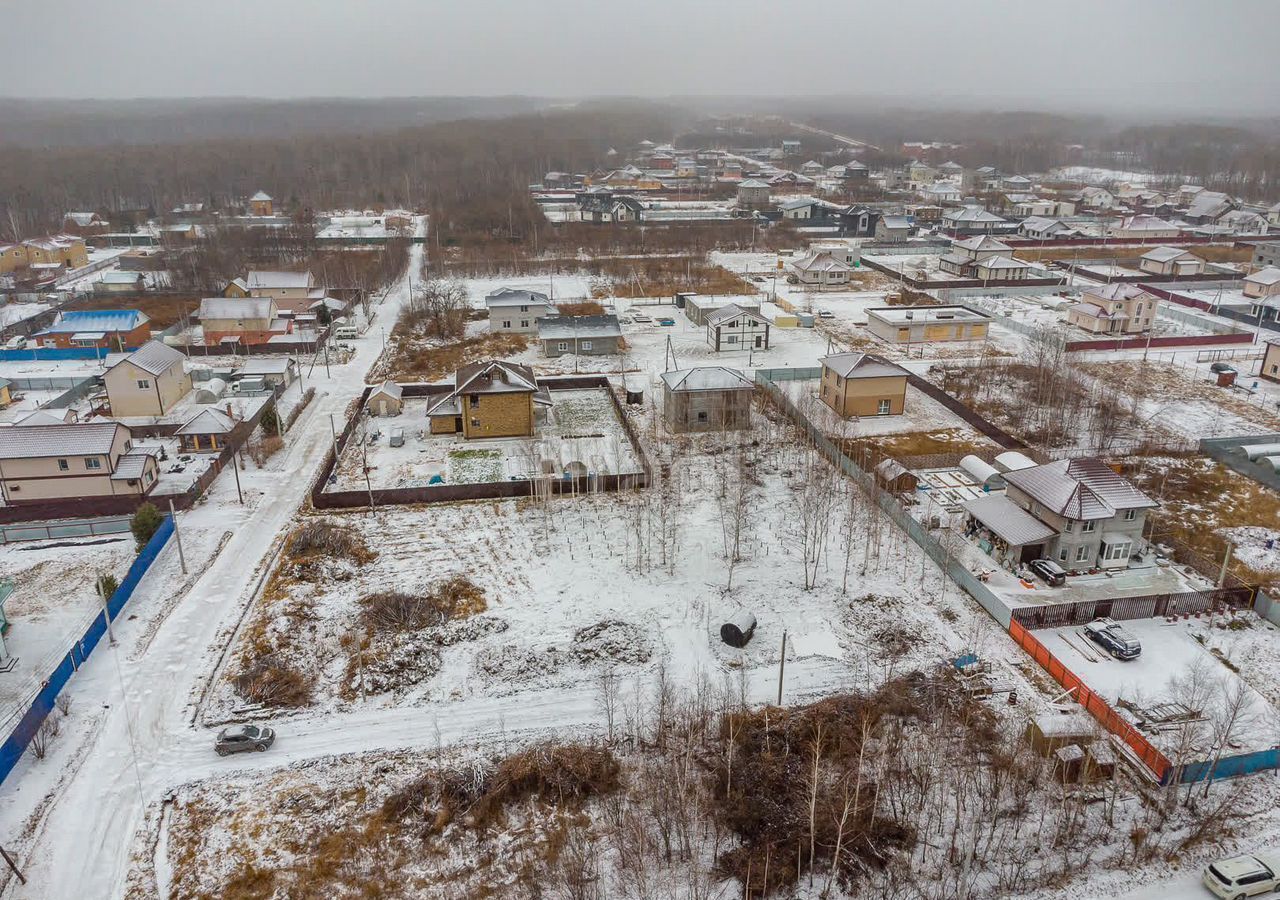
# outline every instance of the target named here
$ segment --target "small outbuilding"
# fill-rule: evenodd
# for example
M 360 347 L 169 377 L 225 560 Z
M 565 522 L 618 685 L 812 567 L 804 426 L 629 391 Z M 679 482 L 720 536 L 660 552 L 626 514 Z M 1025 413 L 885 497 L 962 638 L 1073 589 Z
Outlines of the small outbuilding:
M 366 406 L 371 415 L 388 416 L 399 416 L 403 410 L 403 390 L 401 386 L 393 381 L 388 380 L 373 390 L 367 399 Z
M 904 494 L 914 492 L 918 484 L 918 477 L 894 458 L 886 458 L 874 467 L 874 474 L 879 485 L 882 489 L 894 494 Z
M 218 409 L 208 408 L 195 415 L 176 432 L 183 452 L 217 452 L 228 446 L 238 423 L 231 415 Z
M 959 468 L 973 478 L 975 482 L 985 490 L 996 490 L 1005 488 L 1005 482 L 998 468 L 974 455 L 970 454 L 962 458 L 959 463 Z
M 722 641 L 732 647 L 739 648 L 745 647 L 753 636 L 757 623 L 756 617 L 749 612 L 742 610 L 735 613 L 729 620 L 722 624 L 720 632 Z
M 1021 452 L 1010 450 L 1001 453 L 994 458 L 994 465 L 1002 474 L 1013 471 L 1035 467 L 1039 464 Z

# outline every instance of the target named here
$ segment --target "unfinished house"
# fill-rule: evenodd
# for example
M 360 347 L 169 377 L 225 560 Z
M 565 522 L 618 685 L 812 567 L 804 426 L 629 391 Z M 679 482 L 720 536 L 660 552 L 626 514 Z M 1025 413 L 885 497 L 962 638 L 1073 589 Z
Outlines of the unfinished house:
M 510 362 L 493 360 L 464 366 L 455 373 L 453 389 L 429 406 L 426 413 L 432 434 L 460 434 L 466 439 L 501 437 L 530 437 L 534 435 L 539 413 L 552 405 L 548 390 L 540 385 L 530 367 Z
M 1131 557 L 1142 549 L 1146 512 L 1158 504 L 1099 459 L 1083 458 L 1057 461 L 1004 473 L 1006 492 L 1005 497 L 982 497 L 965 504 L 969 534 L 978 538 L 979 544 L 1003 564 L 1014 565 L 1041 558 L 1053 559 L 1067 571 L 1127 568 Z
M 546 316 L 537 321 L 538 338 L 544 356 L 551 358 L 567 355 L 613 355 L 620 352 L 622 337 L 621 328 L 616 314 L 568 316 Z
M 667 372 L 661 375 L 664 387 L 664 420 L 671 431 L 677 433 L 744 429 L 749 427 L 754 386 L 750 378 L 738 370 L 720 366 L 707 366 Z
M 841 417 L 900 415 L 904 412 L 908 375 L 907 371 L 883 359 L 860 352 L 845 352 L 821 358 L 821 376 L 820 399 Z
M 192 389 L 191 377 L 185 370 L 186 355 L 158 341 L 149 341 L 135 352 L 110 366 L 103 375 L 112 416 L 118 417 L 141 416 L 157 417 L 165 414 Z
M 1114 283 L 1109 285 L 1093 287 L 1086 290 L 1081 301 L 1068 307 L 1068 323 L 1094 334 L 1111 334 L 1120 335 L 1145 333 L 1153 327 L 1156 317 L 1159 299 L 1135 284 Z
M 708 315 L 706 325 L 707 344 L 716 352 L 743 350 L 769 349 L 770 322 L 758 312 L 751 312 L 732 303 Z
M 550 301 L 547 295 L 536 291 L 503 287 L 486 296 L 485 302 L 488 312 L 491 332 L 503 332 L 529 334 L 537 332 L 537 320 L 542 317 L 557 314 L 557 309 Z

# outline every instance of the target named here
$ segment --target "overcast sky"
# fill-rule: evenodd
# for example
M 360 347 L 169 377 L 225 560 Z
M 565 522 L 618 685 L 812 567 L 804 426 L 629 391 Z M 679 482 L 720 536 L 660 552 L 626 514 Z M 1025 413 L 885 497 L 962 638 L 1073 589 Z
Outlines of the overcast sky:
M 1280 29 L 1280 0 L 944 0 L 823 0 L 446 0 L 66 0 L 4 4 L 0 39 L 0 92 L 7 96 L 56 97 L 539 95 L 851 94 L 939 101 L 961 97 L 989 104 L 1078 109 L 1146 108 L 1280 113 L 1280 70 L 1274 44 Z

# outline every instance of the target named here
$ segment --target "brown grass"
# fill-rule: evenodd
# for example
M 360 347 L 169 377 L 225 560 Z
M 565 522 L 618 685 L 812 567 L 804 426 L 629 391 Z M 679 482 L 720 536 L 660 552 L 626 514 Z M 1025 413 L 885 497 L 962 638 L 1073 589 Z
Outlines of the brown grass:
M 388 378 L 405 381 L 437 381 L 453 374 L 460 366 L 489 359 L 509 357 L 524 350 L 528 344 L 528 335 L 506 333 L 489 333 L 441 346 L 433 346 L 403 333 L 398 326 L 392 337 L 395 344 L 387 364 Z
M 360 598 L 361 621 L 373 631 L 409 631 L 438 626 L 455 619 L 466 618 L 487 610 L 487 604 L 483 590 L 461 574 L 450 578 L 435 586 L 429 594 L 422 596 L 395 591 L 382 591 Z
M 673 297 L 677 291 L 691 291 L 715 295 L 757 293 L 757 285 L 722 267 L 709 263 L 701 257 L 688 256 L 616 258 L 597 259 L 587 269 L 597 279 L 591 291 L 597 299 L 610 296 L 625 297 Z
M 78 300 L 69 307 L 78 310 L 133 309 L 141 311 L 151 319 L 151 328 L 164 329 L 178 322 L 185 315 L 189 321 L 199 307 L 201 298 L 197 296 L 170 296 L 150 294 L 135 294 L 129 295 L 112 294 L 108 295 L 92 295 L 83 300 Z
M 1030 261 L 1057 261 L 1068 262 L 1085 259 L 1106 259 L 1117 263 L 1134 262 L 1156 245 L 1104 245 L 1100 242 L 1097 246 L 1029 248 L 1016 249 L 1015 258 Z M 1252 256 L 1252 249 L 1221 245 L 1208 246 L 1200 245 L 1186 248 L 1192 253 L 1209 262 L 1248 262 Z
M 605 311 L 603 305 L 596 301 L 582 301 L 578 302 L 557 302 L 556 306 L 560 314 L 564 316 L 574 316 L 603 315 Z
M 965 454 L 986 452 L 996 447 L 994 443 L 963 429 L 953 428 L 922 432 L 914 432 L 848 440 L 844 442 L 844 451 L 856 460 L 867 460 L 868 464 L 874 465 L 887 456 L 897 458 L 943 454 Z

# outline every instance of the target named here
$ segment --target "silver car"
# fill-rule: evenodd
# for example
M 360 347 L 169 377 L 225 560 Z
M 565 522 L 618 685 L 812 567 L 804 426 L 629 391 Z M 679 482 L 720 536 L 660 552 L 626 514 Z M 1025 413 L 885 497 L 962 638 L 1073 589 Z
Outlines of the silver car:
M 247 724 L 224 728 L 217 736 L 215 749 L 219 756 L 248 751 L 264 751 L 274 743 L 276 733 L 270 727 Z

